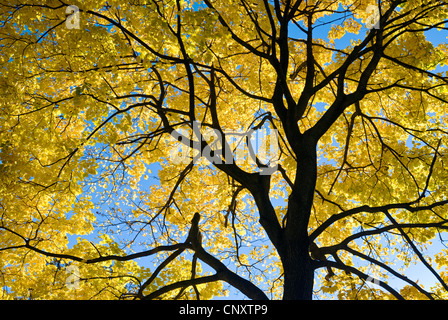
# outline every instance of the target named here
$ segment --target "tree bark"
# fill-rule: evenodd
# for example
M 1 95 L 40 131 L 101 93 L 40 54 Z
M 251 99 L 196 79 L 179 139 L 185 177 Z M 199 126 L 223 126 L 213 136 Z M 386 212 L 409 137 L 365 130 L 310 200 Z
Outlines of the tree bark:
M 284 236 L 284 246 L 279 253 L 283 264 L 284 272 L 284 294 L 283 299 L 307 300 L 311 300 L 312 296 L 314 279 L 314 265 L 309 253 L 309 244 L 308 225 L 312 207 L 317 175 L 316 143 L 308 136 L 301 136 L 297 145 L 296 153 L 297 157 L 297 169 L 293 189 L 288 200 L 287 221 Z
M 286 257 L 282 257 L 282 262 L 284 270 L 284 287 L 283 300 L 312 300 L 314 280 L 314 269 L 311 258 L 309 257 L 308 250 L 303 251 L 303 246 L 295 244 L 288 245 Z
M 287 223 L 284 242 L 284 245 L 279 253 L 282 261 L 284 272 L 284 294 L 283 299 L 288 300 L 311 300 L 312 298 L 314 271 L 312 260 L 309 253 L 309 238 L 307 230 L 311 207 L 308 202 L 301 202 L 304 198 L 298 196 L 298 190 L 303 188 L 296 188 L 292 193 L 288 202 L 288 216 L 289 222 Z

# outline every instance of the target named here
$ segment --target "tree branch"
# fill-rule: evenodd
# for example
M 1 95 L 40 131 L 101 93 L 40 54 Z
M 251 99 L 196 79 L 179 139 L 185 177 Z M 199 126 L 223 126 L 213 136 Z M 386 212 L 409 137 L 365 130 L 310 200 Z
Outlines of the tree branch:
M 377 284 L 384 289 L 390 293 L 398 300 L 405 300 L 403 296 L 402 296 L 394 289 L 386 283 L 378 279 L 373 278 L 373 277 L 366 274 L 353 267 L 346 265 L 342 265 L 339 263 L 332 261 L 327 260 L 329 261 L 316 261 L 316 264 L 318 268 L 323 267 L 332 267 L 346 271 L 357 275 L 360 279 Z
M 364 254 L 355 250 L 351 249 L 351 248 L 347 246 L 343 249 L 363 259 L 379 266 L 398 278 L 408 283 L 430 299 L 430 300 L 434 300 L 430 292 L 426 291 L 415 282 L 411 280 L 407 277 L 398 273 L 394 269 L 383 263 Z
M 337 214 L 334 214 L 323 223 L 314 230 L 310 235 L 310 242 L 316 238 L 327 228 L 332 224 L 337 221 L 346 217 L 360 213 L 365 212 L 371 213 L 380 212 L 384 212 L 385 210 L 398 209 L 404 209 L 411 212 L 415 212 L 419 211 L 430 210 L 436 207 L 441 206 L 448 204 L 448 200 L 441 201 L 435 202 L 429 205 L 419 206 L 412 206 L 415 202 L 415 201 L 404 203 L 386 204 L 388 205 L 371 207 L 367 205 L 350 209 Z
M 423 255 L 418 249 L 409 236 L 391 215 L 388 210 L 384 210 L 383 212 L 392 223 L 399 231 L 402 236 L 411 247 L 415 253 L 416 253 L 420 260 L 437 279 L 442 285 L 444 289 L 448 291 L 448 286 L 445 282 L 441 277 L 432 267 L 426 260 Z
M 207 264 L 215 270 L 219 276 L 219 279 L 214 280 L 222 280 L 228 283 L 234 287 L 239 290 L 249 298 L 255 300 L 269 300 L 265 293 L 251 282 L 243 278 L 230 270 L 220 261 L 208 253 L 202 248 L 199 248 L 196 252 L 198 258 Z
M 190 286 L 194 286 L 205 283 L 215 282 L 221 280 L 223 280 L 223 275 L 222 275 L 218 273 L 217 274 L 209 276 L 180 281 L 163 287 L 147 295 L 142 298 L 144 300 L 152 300 L 157 298 L 164 294 L 176 289 L 181 288 L 185 288 Z

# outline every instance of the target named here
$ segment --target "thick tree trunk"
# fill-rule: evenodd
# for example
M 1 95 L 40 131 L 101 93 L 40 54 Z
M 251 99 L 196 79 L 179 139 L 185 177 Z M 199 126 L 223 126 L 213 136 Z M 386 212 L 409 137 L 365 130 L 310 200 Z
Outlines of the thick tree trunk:
M 284 271 L 284 287 L 283 300 L 312 300 L 314 277 L 314 269 L 312 265 L 312 261 L 309 256 L 307 251 L 302 253 L 298 250 L 294 250 L 295 248 L 290 249 L 294 249 L 289 252 L 289 256 L 282 259 Z
M 296 219 L 292 219 L 295 223 L 294 227 L 290 224 L 286 229 L 283 247 L 280 254 L 284 271 L 284 294 L 283 299 L 292 300 L 312 300 L 314 272 L 313 263 L 309 253 L 309 238 L 307 230 L 308 226 L 310 208 L 297 200 L 297 193 L 293 192 L 290 197 L 288 208 L 289 215 L 295 215 Z
M 284 271 L 284 299 L 312 300 L 314 272 L 313 262 L 309 253 L 309 243 L 308 226 L 311 213 L 316 182 L 317 171 L 316 144 L 309 139 L 307 142 L 305 139 L 298 143 L 298 148 L 296 152 L 298 156 L 296 178 L 294 182 L 293 189 L 289 197 L 288 201 L 287 222 L 284 235 L 284 245 L 279 253 L 282 260 Z

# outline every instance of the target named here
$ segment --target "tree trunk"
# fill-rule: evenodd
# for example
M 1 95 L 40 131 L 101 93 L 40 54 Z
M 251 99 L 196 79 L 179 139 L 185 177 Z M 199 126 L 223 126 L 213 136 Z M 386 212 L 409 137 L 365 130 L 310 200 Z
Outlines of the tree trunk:
M 308 225 L 312 207 L 317 174 L 316 144 L 309 140 L 303 140 L 299 142 L 296 152 L 297 156 L 297 169 L 296 176 L 292 190 L 288 200 L 287 221 L 284 237 L 284 246 L 279 253 L 282 260 L 284 271 L 284 294 L 283 299 L 311 300 L 313 292 L 314 272 L 313 262 L 309 253 L 309 244 Z
M 314 273 L 313 262 L 309 253 L 309 239 L 307 229 L 309 217 L 309 208 L 298 202 L 296 197 L 297 193 L 293 192 L 290 197 L 288 208 L 289 216 L 295 215 L 297 219 L 291 219 L 296 222 L 294 227 L 290 224 L 286 229 L 284 243 L 280 255 L 282 261 L 284 272 L 284 294 L 283 299 L 292 300 L 312 300 Z
M 309 256 L 308 252 L 301 252 L 295 248 L 290 249 L 294 249 L 289 252 L 289 256 L 282 259 L 284 271 L 284 287 L 283 300 L 312 300 L 314 277 L 314 269 L 312 265 L 312 261 Z

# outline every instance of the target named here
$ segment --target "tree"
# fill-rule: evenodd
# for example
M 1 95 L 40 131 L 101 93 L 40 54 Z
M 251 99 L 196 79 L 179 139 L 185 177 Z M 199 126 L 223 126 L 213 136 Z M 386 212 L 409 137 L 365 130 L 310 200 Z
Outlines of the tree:
M 251 299 L 307 299 L 336 296 L 341 299 L 447 299 L 447 250 L 439 245 L 437 254 L 429 254 L 428 245 L 443 242 L 448 225 L 447 152 L 448 77 L 438 69 L 448 63 L 448 46 L 444 43 L 436 45 L 427 39 L 428 31 L 447 31 L 448 4 L 444 1 L 413 0 L 369 1 L 220 0 L 186 1 L 182 0 L 94 1 L 63 1 L 2 1 L 0 39 L 0 144 L 0 251 L 2 298 L 207 299 L 227 293 L 229 285 Z M 418 260 L 438 281 L 429 289 L 406 276 L 406 269 Z

